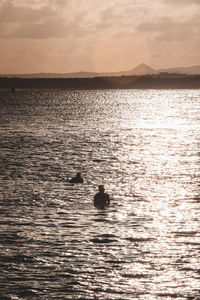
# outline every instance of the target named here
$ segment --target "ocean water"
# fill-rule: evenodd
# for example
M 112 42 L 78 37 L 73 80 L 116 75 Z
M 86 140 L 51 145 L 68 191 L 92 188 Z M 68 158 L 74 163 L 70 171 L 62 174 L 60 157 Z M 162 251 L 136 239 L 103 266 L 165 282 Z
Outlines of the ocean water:
M 200 106 L 200 90 L 119 90 L 97 91 L 19 90 L 15 95 L 0 90 L 0 299 L 8 300 L 91 299 L 162 299 L 200 299 Z M 106 210 L 99 210 L 94 207 L 92 201 L 99 184 L 104 184 L 106 192 L 111 196 L 111 204 Z M 71 184 L 66 181 L 80 171 L 84 179 L 84 184 Z

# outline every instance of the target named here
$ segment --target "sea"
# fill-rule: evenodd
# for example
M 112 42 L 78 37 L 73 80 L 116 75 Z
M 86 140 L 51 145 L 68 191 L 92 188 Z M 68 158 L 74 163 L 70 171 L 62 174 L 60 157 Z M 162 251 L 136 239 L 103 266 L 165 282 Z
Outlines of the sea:
M 4 300 L 99 299 L 127 300 L 140 299 L 145 300 L 200 299 L 200 90 L 153 90 L 61 90 L 32 90 L 0 91 L 0 299 Z M 103 185 L 111 200 L 110 206 L 102 210 L 93 206 L 93 197 L 98 191 L 98 185 Z M 72 184 L 67 181 L 80 172 L 84 180 L 84 184 Z

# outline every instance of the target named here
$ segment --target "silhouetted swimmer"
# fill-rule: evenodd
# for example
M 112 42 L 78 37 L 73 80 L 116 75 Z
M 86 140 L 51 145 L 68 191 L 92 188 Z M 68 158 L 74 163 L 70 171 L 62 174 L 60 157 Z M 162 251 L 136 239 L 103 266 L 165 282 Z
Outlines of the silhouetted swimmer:
M 103 209 L 110 204 L 110 198 L 108 194 L 104 192 L 104 187 L 103 185 L 99 185 L 99 191 L 94 197 L 94 206 L 98 208 Z
M 81 177 L 81 173 L 77 173 L 76 176 L 69 180 L 69 183 L 83 183 L 83 178 Z

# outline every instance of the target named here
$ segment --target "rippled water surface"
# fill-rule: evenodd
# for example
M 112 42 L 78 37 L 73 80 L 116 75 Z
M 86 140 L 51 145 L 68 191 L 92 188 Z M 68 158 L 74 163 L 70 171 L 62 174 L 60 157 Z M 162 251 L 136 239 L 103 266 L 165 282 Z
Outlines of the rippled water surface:
M 200 90 L 181 90 L 57 91 L 18 91 L 13 95 L 4 91 L 0 91 L 0 190 L 0 297 L 5 300 L 30 299 L 128 299 L 200 299 L 200 118 Z M 92 200 L 99 184 L 104 184 L 106 191 L 111 195 L 111 206 L 105 210 L 98 210 L 93 207 Z M 66 181 L 80 171 L 84 179 L 84 184 L 71 184 Z

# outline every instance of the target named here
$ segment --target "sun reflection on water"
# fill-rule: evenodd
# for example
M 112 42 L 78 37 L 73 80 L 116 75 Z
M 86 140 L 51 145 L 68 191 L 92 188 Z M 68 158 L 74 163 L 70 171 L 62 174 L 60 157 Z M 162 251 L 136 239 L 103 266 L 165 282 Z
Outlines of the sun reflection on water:
M 1 148 L 2 162 L 6 167 L 0 174 L 2 181 L 1 208 L 2 226 L 1 241 L 7 250 L 3 252 L 1 280 L 4 286 L 7 278 L 12 290 L 21 291 L 22 287 L 32 288 L 46 300 L 50 294 L 55 298 L 62 299 L 69 294 L 69 299 L 85 297 L 89 299 L 153 299 L 186 299 L 198 297 L 197 287 L 199 280 L 199 200 L 200 196 L 199 181 L 200 158 L 199 151 L 199 91 L 122 90 L 120 91 L 79 91 L 33 92 L 34 98 L 27 93 L 18 100 L 25 98 L 28 104 L 23 111 L 33 113 L 21 116 L 19 111 L 12 115 L 12 119 L 6 116 L 6 126 L 2 130 Z M 104 210 L 97 210 L 92 203 L 93 197 L 98 188 L 98 184 L 104 184 L 106 192 L 111 195 L 111 206 Z M 68 183 L 66 178 L 80 170 L 85 183 L 77 186 Z M 13 103 L 10 99 L 10 106 L 13 111 Z M 36 107 L 34 99 L 39 99 Z M 9 102 L 9 94 L 5 100 Z
M 127 168 L 125 174 L 126 184 L 123 188 L 123 198 L 126 203 L 126 208 L 118 211 L 118 220 L 121 222 L 130 222 L 130 216 L 135 219 L 135 226 L 128 228 L 126 226 L 127 231 L 124 235 L 128 236 L 130 240 L 137 244 L 137 238 L 150 238 L 149 242 L 145 244 L 142 251 L 150 262 L 154 256 L 155 267 L 153 281 L 159 285 L 161 289 L 165 290 L 166 295 L 172 295 L 175 289 L 177 294 L 184 294 L 184 287 L 188 277 L 179 267 L 178 260 L 187 260 L 189 252 L 188 244 L 198 242 L 199 234 L 195 237 L 195 234 L 198 230 L 198 226 L 195 220 L 196 216 L 196 212 L 191 205 L 193 195 L 191 188 L 191 183 L 194 178 L 194 186 L 199 170 L 199 157 L 196 155 L 198 151 L 198 139 L 196 130 L 200 124 L 193 122 L 187 122 L 188 117 L 187 110 L 183 107 L 177 108 L 170 99 L 169 94 L 165 100 L 162 94 L 162 98 L 157 97 L 148 102 L 148 109 L 152 111 L 150 120 L 145 113 L 141 116 L 139 103 L 134 111 L 127 110 L 121 125 L 122 129 L 121 137 L 123 148 L 118 150 L 118 155 L 121 165 L 126 164 Z M 130 284 L 139 289 L 140 283 L 137 287 L 136 278 L 150 276 L 145 266 L 137 264 L 133 261 L 127 266 L 126 275 Z M 198 262 L 194 259 L 189 259 L 190 268 L 194 270 Z M 145 221 L 139 223 L 141 228 L 138 230 L 138 216 L 142 216 Z M 129 251 L 129 247 L 127 244 L 127 254 L 134 260 L 133 252 Z M 178 257 L 177 254 L 177 239 L 180 244 Z M 133 99 L 131 97 L 128 102 L 132 104 Z M 195 284 L 191 283 L 191 287 L 195 289 Z M 126 192 L 129 196 L 126 200 L 125 196 Z M 163 270 L 162 275 L 159 270 Z M 136 130 L 139 134 L 135 134 Z

